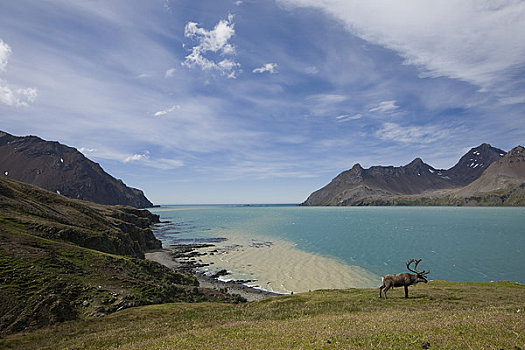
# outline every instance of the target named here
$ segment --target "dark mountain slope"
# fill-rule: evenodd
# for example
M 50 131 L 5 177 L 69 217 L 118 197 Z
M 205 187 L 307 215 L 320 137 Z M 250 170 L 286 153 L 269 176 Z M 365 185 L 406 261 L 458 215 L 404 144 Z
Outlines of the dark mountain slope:
M 45 141 L 35 136 L 17 137 L 0 131 L 0 177 L 16 180 L 35 185 L 53 192 L 61 194 L 69 198 L 78 199 L 109 205 L 127 205 L 139 208 L 151 207 L 153 205 L 140 190 L 126 186 L 122 181 L 114 178 L 108 174 L 97 164 L 88 159 L 81 153 L 74 148 L 63 145 L 57 142 Z
M 453 182 L 461 186 L 465 186 L 480 177 L 483 172 L 494 162 L 500 160 L 506 153 L 505 151 L 495 148 L 488 144 L 483 144 L 478 147 L 472 149 L 463 156 L 456 165 L 445 172 L 445 175 L 449 177 Z

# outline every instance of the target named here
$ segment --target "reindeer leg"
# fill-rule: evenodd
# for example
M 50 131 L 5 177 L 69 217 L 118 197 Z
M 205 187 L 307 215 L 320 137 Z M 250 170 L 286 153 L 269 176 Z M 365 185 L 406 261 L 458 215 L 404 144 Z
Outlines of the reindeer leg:
M 380 299 L 382 297 L 382 293 L 381 295 L 383 288 L 385 288 L 385 287 L 384 283 L 381 287 L 380 285 L 379 291 L 379 295 Z
M 386 301 L 387 299 L 387 291 L 392 287 L 389 285 L 385 287 L 383 291 L 384 296 Z
M 408 298 L 408 287 L 406 284 L 404 287 L 405 294 L 405 298 Z

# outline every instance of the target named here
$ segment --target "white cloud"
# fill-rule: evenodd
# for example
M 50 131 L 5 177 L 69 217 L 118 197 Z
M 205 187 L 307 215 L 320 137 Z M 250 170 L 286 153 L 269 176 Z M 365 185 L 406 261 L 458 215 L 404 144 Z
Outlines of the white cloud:
M 352 120 L 356 120 L 362 118 L 362 114 L 357 114 L 353 115 L 349 114 L 346 114 L 338 116 L 337 115 L 336 120 L 339 122 L 344 122 Z
M 243 1 L 241 0 L 239 0 L 235 2 L 236 7 L 237 6 L 241 6 L 239 5 L 243 4 Z
M 155 113 L 154 112 L 154 116 L 160 116 L 165 115 L 174 111 L 177 109 L 179 109 L 182 107 L 179 105 L 175 105 L 167 109 L 159 111 Z
M 4 72 L 8 62 L 8 59 L 12 51 L 9 45 L 6 43 L 1 39 L 0 40 L 0 72 Z
M 33 88 L 17 88 L 13 87 L 7 82 L 1 79 L 0 80 L 0 102 L 5 104 L 9 106 L 20 107 L 24 107 L 29 105 L 27 104 L 34 102 L 37 96 L 37 90 Z M 4 72 L 8 63 L 9 57 L 12 52 L 11 47 L 0 38 L 0 72 Z
M 273 74 L 277 73 L 276 69 L 278 65 L 275 63 L 267 63 L 262 66 L 263 67 L 256 68 L 251 72 L 255 73 L 259 73 L 270 72 L 268 73 Z
M 319 116 L 323 117 L 336 115 L 341 113 L 341 103 L 347 101 L 348 97 L 343 95 L 337 94 L 315 94 L 307 97 L 304 104 L 309 110 L 309 114 L 312 116 Z
M 391 113 L 400 107 L 396 105 L 396 101 L 394 100 L 390 100 L 392 101 L 385 101 L 381 102 L 376 106 L 368 110 L 371 112 Z
M 364 1 L 350 0 L 278 0 L 283 4 L 292 7 L 310 7 L 319 8 L 343 23 L 348 31 L 367 41 L 392 49 L 405 59 L 405 63 L 418 66 L 421 70 L 422 76 L 437 77 L 444 76 L 465 81 L 485 89 L 506 89 L 511 92 L 511 87 L 503 84 L 513 78 L 514 68 L 525 65 L 525 42 L 519 33 L 525 33 L 525 2 L 516 0 L 474 1 L 464 1 L 446 0 L 439 1 L 423 0 L 392 1 L 386 0 Z
M 235 53 L 235 47 L 228 42 L 235 33 L 233 19 L 233 15 L 229 14 L 227 20 L 222 20 L 217 23 L 213 30 L 207 30 L 199 27 L 197 23 L 193 22 L 188 22 L 185 27 L 185 37 L 193 39 L 198 41 L 198 45 L 193 47 L 190 54 L 186 56 L 185 61 L 181 64 L 188 67 L 198 66 L 203 70 L 216 70 L 222 75 L 232 78 L 236 77 L 237 70 L 241 64 L 231 59 L 224 59 L 218 62 L 209 58 L 205 57 L 208 52 L 217 53 L 221 56 L 233 56 Z
M 305 69 L 305 73 L 312 75 L 314 75 L 318 73 L 319 73 L 319 69 L 315 66 L 310 66 Z
M 135 154 L 127 156 L 123 161 L 125 163 L 136 162 L 148 167 L 164 170 L 174 169 L 183 166 L 184 162 L 179 160 L 162 158 L 158 159 L 151 159 L 149 150 L 141 154 Z
M 127 157 L 122 161 L 125 163 L 126 163 L 144 160 L 150 159 L 149 158 L 150 151 L 146 151 L 142 154 L 134 154 Z
M 84 154 L 84 155 L 96 152 L 96 149 L 92 148 L 90 148 L 82 147 L 78 149 L 78 151 Z
M 165 73 L 165 78 L 169 78 L 173 76 L 176 70 L 175 68 L 172 68 L 168 69 Z
M 33 88 L 22 88 L 14 89 L 8 85 L 5 81 L 0 79 L 0 102 L 1 102 L 9 106 L 18 107 L 26 107 L 36 99 L 37 95 L 37 90 Z
M 498 101 L 502 104 L 505 105 L 520 104 L 525 103 L 525 96 L 510 96 L 508 97 L 502 98 Z
M 315 94 L 317 95 L 312 95 L 307 98 L 307 100 L 314 101 L 317 103 L 329 104 L 334 103 L 339 103 L 347 100 L 349 98 L 348 97 L 344 95 L 334 94 Z
M 387 122 L 382 124 L 382 127 L 376 131 L 375 136 L 384 140 L 405 143 L 421 143 L 425 144 L 434 142 L 445 138 L 450 137 L 450 132 L 446 129 L 435 126 L 403 126 L 393 123 Z

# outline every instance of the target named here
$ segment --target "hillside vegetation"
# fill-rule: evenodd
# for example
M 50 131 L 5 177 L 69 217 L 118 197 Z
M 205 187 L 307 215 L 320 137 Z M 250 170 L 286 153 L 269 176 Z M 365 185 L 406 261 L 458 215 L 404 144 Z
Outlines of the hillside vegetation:
M 419 349 L 430 344 L 430 349 L 525 349 L 525 286 L 509 282 L 481 283 L 461 283 L 432 281 L 427 284 L 411 287 L 410 299 L 404 299 L 402 287 L 390 292 L 388 301 L 379 298 L 377 289 L 328 290 L 267 299 L 262 301 L 239 304 L 210 303 L 190 304 L 184 303 L 147 306 L 124 310 L 103 318 L 63 323 L 34 332 L 12 335 L 0 341 L 0 347 L 8 349 L 117 349 L 265 349 Z
M 161 243 L 152 235 L 149 225 L 158 218 L 147 212 L 128 207 L 109 207 L 70 199 L 23 183 L 2 179 L 0 183 L 0 335 L 36 328 L 63 321 L 101 317 L 116 311 L 140 305 L 180 301 L 190 302 L 216 300 L 239 301 L 236 297 L 214 291 L 198 288 L 198 282 L 194 276 L 177 273 L 157 263 L 135 258 L 143 256 L 144 249 L 158 247 Z

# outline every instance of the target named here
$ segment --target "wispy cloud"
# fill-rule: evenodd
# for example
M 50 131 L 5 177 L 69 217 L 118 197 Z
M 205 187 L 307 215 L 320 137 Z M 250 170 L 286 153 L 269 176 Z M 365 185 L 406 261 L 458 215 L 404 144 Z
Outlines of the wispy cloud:
M 385 101 L 381 102 L 376 106 L 373 107 L 369 109 L 369 113 L 370 112 L 391 113 L 399 108 L 400 107 L 396 105 L 396 101 L 394 100 L 390 100 L 392 101 Z
M 277 73 L 276 69 L 278 65 L 275 63 L 267 63 L 262 66 L 258 68 L 253 69 L 253 73 L 259 73 L 270 72 L 268 73 L 273 74 Z
M 145 160 L 149 159 L 150 155 L 150 151 L 146 151 L 142 154 L 134 154 L 127 157 L 122 161 L 125 163 L 127 163 L 137 161 Z
M 343 102 L 347 100 L 348 100 L 348 96 L 337 94 L 315 94 L 317 95 L 312 95 L 307 98 L 307 100 L 323 104 L 330 104 Z
M 1 72 L 5 71 L 8 61 L 8 59 L 12 51 L 9 45 L 6 43 L 0 38 L 0 72 Z
M 152 159 L 149 151 L 142 152 L 144 153 L 130 155 L 123 159 L 123 163 L 129 163 L 136 162 L 148 167 L 164 170 L 175 169 L 183 166 L 184 162 L 180 160 L 163 158 L 157 159 Z
M 198 66 L 203 70 L 214 70 L 230 78 L 236 78 L 240 64 L 233 59 L 225 58 L 219 61 L 205 57 L 210 53 L 217 53 L 221 56 L 234 56 L 235 52 L 235 47 L 228 42 L 235 34 L 233 19 L 233 15 L 229 14 L 227 20 L 220 20 L 211 31 L 203 28 L 199 27 L 198 23 L 190 22 L 186 24 L 184 33 L 185 37 L 196 40 L 199 43 L 191 49 L 191 53 L 187 55 L 182 65 L 189 67 Z
M 344 114 L 336 117 L 336 120 L 339 122 L 343 122 L 360 119 L 364 116 L 363 115 L 359 113 L 357 114 Z
M 418 143 L 427 144 L 450 137 L 450 131 L 442 126 L 404 126 L 394 123 L 387 122 L 382 124 L 381 128 L 375 132 L 375 136 L 384 140 L 405 143 L 412 143 L 416 144 Z
M 165 73 L 164 77 L 167 78 L 173 77 L 174 73 L 175 75 L 176 70 L 175 68 L 172 68 L 168 69 Z
M 405 64 L 414 65 L 420 68 L 423 76 L 434 77 L 444 76 L 465 81 L 486 89 L 499 89 L 513 76 L 515 67 L 523 66 L 525 62 L 525 43 L 520 35 L 508 34 L 525 32 L 525 3 L 521 1 L 493 1 L 487 2 L 465 1 L 459 2 L 451 0 L 441 1 L 429 1 L 411 0 L 401 2 L 377 1 L 339 0 L 320 1 L 316 0 L 278 0 L 284 4 L 290 6 L 319 8 L 343 23 L 349 32 L 373 43 L 392 49 L 405 59 Z
M 173 106 L 164 110 L 158 111 L 155 114 L 154 112 L 154 116 L 162 116 L 172 112 L 176 110 L 181 108 L 181 106 L 179 105 L 173 105 Z
M 28 104 L 34 102 L 37 96 L 37 90 L 34 88 L 28 88 L 14 87 L 4 80 L 0 78 L 0 102 L 9 106 L 20 107 L 28 106 Z M 5 72 L 8 62 L 10 54 L 11 56 L 12 51 L 11 47 L 0 38 L 0 73 Z

